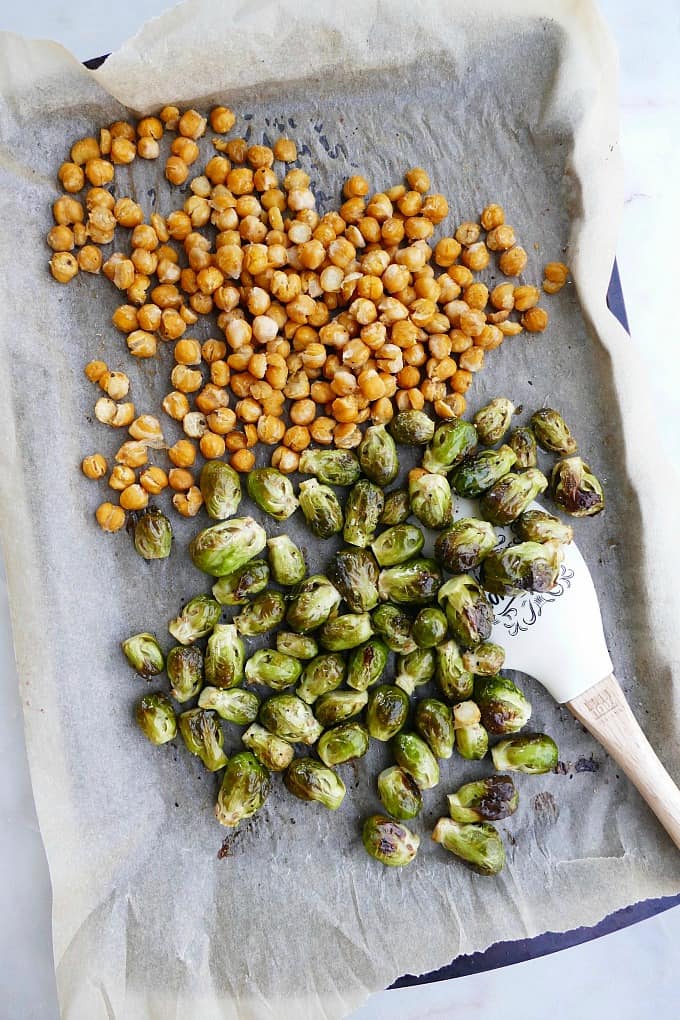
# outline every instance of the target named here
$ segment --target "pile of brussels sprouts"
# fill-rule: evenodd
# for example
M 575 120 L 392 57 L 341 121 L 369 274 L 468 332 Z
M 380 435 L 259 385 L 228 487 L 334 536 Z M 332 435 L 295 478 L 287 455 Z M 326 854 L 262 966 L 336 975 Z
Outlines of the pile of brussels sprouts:
M 557 746 L 544 734 L 517 735 L 531 717 L 531 704 L 514 683 L 501 674 L 505 650 L 489 641 L 495 614 L 486 593 L 507 596 L 527 590 L 547 592 L 556 584 L 564 544 L 572 540 L 572 529 L 553 515 L 528 507 L 547 488 L 560 509 L 576 517 L 596 514 L 604 505 L 601 484 L 575 452 L 576 443 L 560 415 L 549 408 L 535 413 L 528 427 L 515 428 L 502 446 L 516 409 L 508 399 L 496 398 L 469 422 L 458 418 L 436 427 L 423 411 L 400 412 L 390 424 L 369 427 L 357 452 L 329 448 L 305 451 L 299 469 L 310 476 L 295 492 L 291 479 L 270 467 L 253 469 L 246 480 L 249 497 L 274 520 L 285 521 L 300 507 L 311 532 L 321 540 L 341 533 L 346 545 L 333 555 L 324 574 L 308 576 L 303 553 L 285 532 L 270 538 L 252 516 L 234 517 L 243 498 L 238 474 L 226 462 L 207 462 L 200 477 L 207 513 L 219 522 L 197 534 L 188 548 L 195 566 L 216 579 L 211 592 L 191 599 L 167 628 L 177 643 L 165 657 L 153 634 L 137 634 L 122 643 L 123 651 L 135 670 L 147 680 L 166 669 L 174 702 L 196 704 L 176 715 L 169 697 L 157 692 L 143 697 L 136 709 L 137 722 L 152 744 L 164 744 L 180 733 L 186 746 L 212 772 L 224 769 L 215 814 L 224 826 L 234 826 L 259 810 L 270 792 L 270 772 L 279 772 L 292 795 L 336 810 L 347 790 L 335 767 L 366 755 L 371 739 L 390 743 L 395 763 L 378 775 L 377 791 L 386 813 L 367 818 L 362 829 L 366 851 L 388 866 L 407 865 L 416 855 L 420 838 L 403 823 L 420 814 L 423 793 L 440 782 L 439 760 L 485 758 L 491 737 L 502 737 L 490 750 L 497 774 L 465 785 L 448 797 L 450 817 L 438 820 L 431 837 L 482 874 L 496 874 L 504 864 L 504 844 L 492 823 L 515 812 L 519 797 L 508 772 L 546 773 L 557 765 Z M 150 510 L 136 524 L 135 544 L 150 559 L 167 537 L 163 515 Z M 399 473 L 398 444 L 423 446 L 422 466 L 409 471 L 407 488 L 386 492 Z M 220 719 L 241 727 L 243 750 L 226 757 Z M 479 499 L 480 517 L 453 518 L 454 495 Z M 548 479 L 537 467 L 537 445 L 561 456 Z M 276 633 L 274 646 L 247 653 L 244 638 Z M 520 541 L 500 548 L 494 525 L 511 525 Z M 424 555 L 425 528 L 437 531 L 432 558 Z M 434 682 L 438 695 L 415 698 L 417 689 Z M 224 607 L 239 609 L 229 623 L 221 622 Z M 344 507 L 332 486 L 348 487 Z M 390 653 L 396 653 L 396 671 L 389 669 Z

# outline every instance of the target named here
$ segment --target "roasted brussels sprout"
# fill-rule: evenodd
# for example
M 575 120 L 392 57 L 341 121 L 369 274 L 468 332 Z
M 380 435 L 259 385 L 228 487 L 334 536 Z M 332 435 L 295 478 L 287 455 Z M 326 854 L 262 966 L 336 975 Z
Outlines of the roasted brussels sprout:
M 368 703 L 366 717 L 366 722 L 369 734 L 372 738 L 385 742 L 396 736 L 406 723 L 409 710 L 409 697 L 403 690 L 395 685 L 382 684 L 371 689 L 367 699 Z
M 484 589 L 494 594 L 506 596 L 516 595 L 526 590 L 545 592 L 552 590 L 557 582 L 560 567 L 564 556 L 562 546 L 556 540 L 542 543 L 526 542 L 508 546 L 498 550 L 487 557 L 482 565 L 481 582 Z
M 316 720 L 309 705 L 293 694 L 278 694 L 271 697 L 262 703 L 259 714 L 259 721 L 268 730 L 278 736 L 292 743 L 302 743 L 310 745 L 316 742 L 324 729 Z
M 325 728 L 331 727 L 344 722 L 359 714 L 367 704 L 368 694 L 364 691 L 335 690 L 322 695 L 315 701 L 314 712 L 319 723 Z
M 200 758 L 203 764 L 209 771 L 214 772 L 224 767 L 227 763 L 227 758 L 223 750 L 223 732 L 213 713 L 199 707 L 181 713 L 178 718 L 179 730 L 185 744 L 190 753 Z
M 492 629 L 494 617 L 493 610 L 482 588 L 469 574 L 462 574 L 451 579 L 441 587 L 438 597 L 439 604 L 445 612 L 450 629 L 458 643 L 465 648 L 469 648 L 488 639 Z
M 331 651 L 342 651 L 354 648 L 368 640 L 373 635 L 373 628 L 370 613 L 346 613 L 338 616 L 326 622 L 322 627 L 319 633 L 319 642 L 322 648 Z
M 240 634 L 250 636 L 266 633 L 280 624 L 284 618 L 286 611 L 284 596 L 278 591 L 265 591 L 260 594 L 247 605 L 243 609 L 241 613 L 234 617 L 234 622 Z
M 476 677 L 474 687 L 474 699 L 480 710 L 482 723 L 488 732 L 494 734 L 516 733 L 529 721 L 532 709 L 531 704 L 519 688 L 508 678 L 499 675 Z
M 247 486 L 249 497 L 265 512 L 275 519 L 280 521 L 288 519 L 295 511 L 299 505 L 290 479 L 285 475 L 273 467 L 262 467 L 251 470 L 247 477 Z
M 415 619 L 412 630 L 413 636 L 419 648 L 434 648 L 445 640 L 448 628 L 446 616 L 441 610 L 435 607 L 425 607 L 420 610 Z
M 224 826 L 233 827 L 243 820 L 253 815 L 261 808 L 270 792 L 270 779 L 268 771 L 250 751 L 234 754 L 227 764 L 218 796 L 215 811 L 217 820 Z
M 397 675 L 394 683 L 411 696 L 417 686 L 423 685 L 431 680 L 435 673 L 435 653 L 430 649 L 417 648 L 412 652 L 398 657 L 397 664 Z
M 480 760 L 485 757 L 488 749 L 488 734 L 480 722 L 481 714 L 475 702 L 471 701 L 465 701 L 453 706 L 454 727 L 456 739 L 456 748 L 462 757 L 469 760 Z
M 383 424 L 367 427 L 362 441 L 358 448 L 358 457 L 361 469 L 366 477 L 382 488 L 392 483 L 397 476 L 399 469 L 399 463 L 397 451 L 394 440 Z
M 242 742 L 269 771 L 279 772 L 284 771 L 294 759 L 295 754 L 293 746 L 286 740 L 272 733 L 257 723 L 253 723 L 242 735 Z
M 410 774 L 421 789 L 431 789 L 439 783 L 439 765 L 428 745 L 416 733 L 400 732 L 394 738 L 392 742 L 392 750 L 397 764 Z
M 351 650 L 349 657 L 347 676 L 347 685 L 357 691 L 364 691 L 375 683 L 382 677 L 387 663 L 389 652 L 387 645 L 380 639 L 376 637 L 372 637 L 365 643 Z
M 310 474 L 315 476 L 318 481 L 326 485 L 347 486 L 353 485 L 359 478 L 361 474 L 361 467 L 357 457 L 352 451 L 332 448 L 333 449 L 307 449 L 302 454 L 299 465 L 299 471 L 303 474 Z
M 438 426 L 430 443 L 425 451 L 422 462 L 423 467 L 427 472 L 446 474 L 474 450 L 477 444 L 477 434 L 474 424 L 460 419 L 454 419 Z
M 539 510 L 527 510 L 514 522 L 513 529 L 522 541 L 541 542 L 557 541 L 561 544 L 569 544 L 573 539 L 573 528 L 569 525 L 565 524 L 552 514 Z
M 543 774 L 555 769 L 558 762 L 558 748 L 553 739 L 544 734 L 526 734 L 499 741 L 492 749 L 492 756 L 494 767 L 499 770 L 520 772 L 528 774 Z
M 199 485 L 204 501 L 204 506 L 209 517 L 216 520 L 225 520 L 237 512 L 242 496 L 240 479 L 238 473 L 229 465 L 222 461 L 216 460 L 210 460 L 205 463 L 200 474 Z
M 384 496 L 382 490 L 374 483 L 366 479 L 361 479 L 350 489 L 345 506 L 345 520 L 343 532 L 344 539 L 348 544 L 364 549 L 373 541 L 375 534 L 384 505 Z
M 286 618 L 288 625 L 296 632 L 303 633 L 314 630 L 327 621 L 331 616 L 335 614 L 341 601 L 341 595 L 328 578 L 322 575 L 312 575 L 296 587 L 289 602 Z
M 175 715 L 171 704 L 168 698 L 162 694 L 149 694 L 142 698 L 136 707 L 135 718 L 140 728 L 149 741 L 155 745 L 163 744 L 174 739 L 177 728 Z
M 451 487 L 458 495 L 468 498 L 476 498 L 480 496 L 512 468 L 516 461 L 516 455 L 510 446 L 503 445 L 497 450 L 486 450 L 473 457 L 469 458 L 453 470 L 450 477 Z
M 460 823 L 470 823 L 501 820 L 511 815 L 516 811 L 519 801 L 519 795 L 510 776 L 502 775 L 494 775 L 483 779 L 465 784 L 447 798 L 451 818 Z
M 213 710 L 225 721 L 241 726 L 246 726 L 253 722 L 257 717 L 260 705 L 260 700 L 257 695 L 250 691 L 240 688 L 222 689 L 214 687 L 204 687 L 200 694 L 198 702 L 199 707 L 208 710 Z
M 492 400 L 474 415 L 473 420 L 480 443 L 485 446 L 492 446 L 501 441 L 510 427 L 515 410 L 515 406 L 509 399 L 500 397 Z
M 172 696 L 176 701 L 183 703 L 193 698 L 200 692 L 203 685 L 203 655 L 199 647 L 177 645 L 170 649 L 167 656 L 166 668 L 171 687 Z
M 484 875 L 496 875 L 501 871 L 505 862 L 505 849 L 499 834 L 491 823 L 462 824 L 450 818 L 439 818 L 432 835 L 432 839 L 440 844 L 447 850 L 466 862 L 478 873 Z
M 308 704 L 312 704 L 322 695 L 337 689 L 342 684 L 345 674 L 345 662 L 343 656 L 337 653 L 317 655 L 305 667 L 299 684 L 296 691 L 297 695 Z
M 399 489 L 385 495 L 385 505 L 379 523 L 386 526 L 392 526 L 404 523 L 411 514 L 410 501 L 407 489 Z
M 498 537 L 492 525 L 486 521 L 475 518 L 461 518 L 437 536 L 434 549 L 435 558 L 441 565 L 454 574 L 466 573 L 477 568 L 483 560 L 497 545 Z
M 434 422 L 425 412 L 416 410 L 398 412 L 388 425 L 389 431 L 396 442 L 400 444 L 411 445 L 426 445 L 432 440 L 435 428 Z
M 377 586 L 379 571 L 375 558 L 369 550 L 361 548 L 348 548 L 339 551 L 332 560 L 329 569 L 329 576 L 335 586 L 354 613 L 363 613 L 371 610 L 378 604 L 379 594 Z
M 376 608 L 372 614 L 372 621 L 375 632 L 384 642 L 390 650 L 404 654 L 414 651 L 417 646 L 413 638 L 411 620 L 398 607 L 390 603 L 384 603 Z
M 537 445 L 535 436 L 531 428 L 522 426 L 512 430 L 508 439 L 508 444 L 515 454 L 516 458 L 515 466 L 520 469 L 524 469 L 536 467 L 538 462 L 537 453 Z
M 137 553 L 146 560 L 167 558 L 170 554 L 173 534 L 169 519 L 160 511 L 155 509 L 149 509 L 138 519 L 134 529 L 134 543 Z
M 240 685 L 244 676 L 245 648 L 236 628 L 233 624 L 217 624 L 208 640 L 205 658 L 205 675 L 207 683 L 211 686 L 222 688 L 228 688 Z
M 251 516 L 225 520 L 198 533 L 190 543 L 189 550 L 194 565 L 205 573 L 220 577 L 232 574 L 262 551 L 266 544 L 266 532 Z
M 411 831 L 405 826 L 391 819 L 378 815 L 373 815 L 365 820 L 362 831 L 362 842 L 368 854 L 386 866 L 399 867 L 407 865 L 415 858 L 420 842 L 419 836 Z
M 139 633 L 128 638 L 121 643 L 122 650 L 130 666 L 144 679 L 148 680 L 164 671 L 165 665 L 163 653 L 156 638 L 151 633 Z
M 402 564 L 415 557 L 420 551 L 424 544 L 424 535 L 421 529 L 414 525 L 405 523 L 393 526 L 384 531 L 372 544 L 371 548 L 377 561 L 382 568 Z
M 344 522 L 342 509 L 334 492 L 328 485 L 321 484 L 315 479 L 310 479 L 300 484 L 299 499 L 301 508 L 311 531 L 319 538 L 326 539 L 337 533 L 342 531 Z M 317 451 L 321 452 L 343 452 L 341 451 Z
M 442 759 L 448 759 L 452 756 L 455 738 L 452 712 L 450 708 L 440 700 L 433 698 L 425 698 L 417 702 L 414 720 L 415 728 L 428 745 L 435 757 Z
M 331 810 L 337 810 L 341 805 L 345 795 L 346 789 L 342 780 L 332 769 L 311 758 L 295 758 L 284 774 L 284 783 L 289 792 L 301 800 L 316 801 Z
M 318 645 L 315 639 L 310 636 L 287 631 L 279 631 L 276 635 L 276 642 L 277 650 L 286 654 L 302 660 L 308 660 L 313 658 L 318 655 Z
M 272 574 L 276 582 L 284 586 L 290 586 L 298 584 L 306 577 L 306 566 L 303 553 L 287 535 L 281 535 L 269 539 L 267 543 Z
M 548 485 L 548 480 L 538 468 L 531 468 L 521 473 L 509 472 L 489 489 L 480 500 L 480 511 L 486 519 L 497 525 L 506 525 L 515 520 Z
M 487 641 L 479 644 L 472 649 L 464 650 L 462 658 L 465 669 L 477 675 L 495 675 L 502 669 L 505 659 L 505 651 L 501 645 Z
M 536 439 L 541 448 L 547 451 L 569 456 L 577 452 L 578 445 L 566 423 L 558 411 L 550 408 L 544 408 L 537 411 L 532 415 L 531 424 Z
M 369 736 L 365 727 L 357 722 L 349 722 L 325 731 L 319 739 L 317 746 L 317 753 L 326 766 L 331 767 L 351 761 L 364 756 L 368 752 L 369 742 Z
M 453 520 L 453 500 L 449 483 L 445 475 L 429 473 L 420 468 L 416 468 L 409 472 L 409 493 L 412 512 L 425 526 L 434 530 L 440 530 L 448 526 Z
M 436 675 L 437 682 L 444 696 L 451 702 L 458 702 L 468 699 L 472 694 L 474 681 L 471 673 L 465 669 L 459 647 L 454 640 L 449 640 L 436 647 L 435 652 L 437 658 Z
M 269 567 L 265 561 L 260 559 L 253 559 L 239 568 L 233 573 L 220 578 L 213 586 L 212 591 L 214 598 L 222 605 L 234 606 L 247 604 L 250 597 L 258 594 L 266 588 L 269 581 Z
M 201 594 L 194 597 L 182 607 L 179 615 L 168 623 L 168 631 L 181 645 L 189 645 L 200 639 L 209 635 L 219 620 L 221 613 L 221 607 L 218 602 L 205 595 Z
M 435 598 L 442 583 L 442 575 L 435 561 L 430 559 L 418 558 L 403 564 L 381 570 L 378 580 L 378 591 L 381 599 L 399 604 L 419 605 L 430 602 Z
M 264 684 L 274 690 L 280 691 L 296 683 L 302 671 L 302 666 L 299 660 L 275 649 L 267 648 L 261 648 L 254 652 L 245 664 L 245 676 L 248 683 Z
M 566 513 L 575 517 L 593 516 L 604 510 L 605 502 L 603 487 L 588 465 L 579 457 L 571 457 L 558 461 L 554 466 L 551 477 L 551 493 L 556 504 Z
M 416 817 L 422 809 L 422 795 L 418 785 L 409 773 L 399 766 L 391 766 L 380 773 L 377 781 L 378 795 L 386 811 L 392 816 L 398 819 L 407 820 Z

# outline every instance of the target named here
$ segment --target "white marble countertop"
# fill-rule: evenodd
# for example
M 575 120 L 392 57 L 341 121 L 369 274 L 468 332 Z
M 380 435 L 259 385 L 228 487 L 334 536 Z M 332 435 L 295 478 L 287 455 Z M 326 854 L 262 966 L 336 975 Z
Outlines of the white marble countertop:
M 680 6 L 677 0 L 657 0 L 649 6 L 634 0 L 601 0 L 601 7 L 619 46 L 621 58 L 621 137 L 626 170 L 626 201 L 617 255 L 633 341 L 642 351 L 650 376 L 640 384 L 650 386 L 674 427 L 667 435 L 669 449 L 680 468 L 680 334 L 665 287 L 670 283 L 669 257 L 680 232 L 677 174 L 680 163 Z M 465 1014 L 466 1020 L 489 1020 L 504 1016 L 522 1016 L 523 1020 L 592 1020 L 613 1015 L 619 1020 L 677 1020 L 680 989 L 676 947 L 680 941 L 680 907 L 622 931 L 558 954 L 492 972 L 375 995 L 352 1020 L 437 1020 Z M 11 639 L 6 587 L 0 566 L 0 876 L 0 1020 L 55 1020 L 58 1016 L 50 941 L 50 884 L 31 795 Z M 63 5 L 50 0 L 36 0 L 31 4 L 2 5 L 0 29 L 59 40 L 83 60 L 115 49 L 145 21 L 169 6 L 164 0 L 122 0 L 109 12 L 82 0 Z

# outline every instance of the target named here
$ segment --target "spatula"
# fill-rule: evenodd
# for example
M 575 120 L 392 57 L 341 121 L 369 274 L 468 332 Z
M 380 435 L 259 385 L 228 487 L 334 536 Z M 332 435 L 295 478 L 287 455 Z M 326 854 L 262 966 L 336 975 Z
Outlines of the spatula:
M 680 791 L 662 765 L 638 724 L 614 675 L 604 636 L 598 599 L 589 570 L 576 544 L 572 542 L 564 548 L 565 555 L 556 587 L 548 594 L 529 592 L 510 598 L 489 596 L 494 604 L 495 622 L 491 639 L 506 648 L 505 666 L 525 673 L 537 680 L 582 723 L 627 775 L 676 844 L 680 849 Z M 461 499 L 456 516 L 475 516 L 475 505 Z M 514 539 L 507 529 L 497 529 L 504 544 Z

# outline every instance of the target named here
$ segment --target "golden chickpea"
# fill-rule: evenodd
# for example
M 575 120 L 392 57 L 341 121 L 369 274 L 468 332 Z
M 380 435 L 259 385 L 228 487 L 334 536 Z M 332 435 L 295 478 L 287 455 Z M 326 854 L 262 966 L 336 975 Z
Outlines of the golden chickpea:
M 156 337 L 150 333 L 140 329 L 136 329 L 128 334 L 127 339 L 127 345 L 130 352 L 133 356 L 140 358 L 147 358 L 154 357 L 157 351 L 157 344 Z
M 225 441 L 222 436 L 207 430 L 199 441 L 199 445 L 202 455 L 208 460 L 220 458 L 224 456 L 226 448 Z
M 110 154 L 112 141 L 111 133 L 108 128 L 100 128 L 99 137 L 99 146 L 100 154 L 103 156 Z
M 50 260 L 49 264 L 52 275 L 57 282 L 62 283 L 67 283 L 76 276 L 79 270 L 77 259 L 69 252 L 62 251 L 54 254 Z
M 107 370 L 97 381 L 106 394 L 112 399 L 117 401 L 122 400 L 128 395 L 130 384 L 129 379 L 125 373 L 119 372 L 110 372 Z
M 177 492 L 173 495 L 172 500 L 173 505 L 178 512 L 183 516 L 189 518 L 194 517 L 199 511 L 204 502 L 202 493 L 197 486 L 192 486 L 186 493 L 182 492 Z
M 202 353 L 200 341 L 194 339 L 184 338 L 176 343 L 174 349 L 174 358 L 177 364 L 188 366 L 200 365 L 202 358 Z
M 83 459 L 81 466 L 84 475 L 89 479 L 96 480 L 104 476 L 107 470 L 107 463 L 103 455 L 98 453 L 88 456 Z
M 160 326 L 161 318 L 161 311 L 154 303 L 149 303 L 141 306 L 137 312 L 137 321 L 140 328 L 148 332 L 154 332 Z
M 473 272 L 478 272 L 486 268 L 490 261 L 490 254 L 484 243 L 480 241 L 473 244 L 463 250 L 461 258 L 465 266 Z
M 101 378 L 105 376 L 108 371 L 108 367 L 104 361 L 98 360 L 94 360 L 87 363 L 84 370 L 86 376 L 92 383 L 98 383 Z
M 195 463 L 196 455 L 196 448 L 194 444 L 186 439 L 181 439 L 172 446 L 168 448 L 167 452 L 169 460 L 178 468 L 187 468 L 191 466 Z
M 77 141 L 72 145 L 70 153 L 72 162 L 80 166 L 87 163 L 91 159 L 100 157 L 100 147 L 97 141 L 94 137 L 86 137 Z
M 145 137 L 149 137 L 158 141 L 162 136 L 164 131 L 163 123 L 158 117 L 152 116 L 148 116 L 139 120 L 137 124 L 136 133 L 139 138 Z
M 285 447 L 280 446 L 272 452 L 271 462 L 271 466 L 279 470 L 284 474 L 291 474 L 298 470 L 299 462 L 299 454 L 292 450 Z
M 178 339 L 183 335 L 186 330 L 187 323 L 181 314 L 173 308 L 163 309 L 161 316 L 161 321 L 159 329 L 159 333 L 162 339 L 167 340 L 173 340 Z M 195 322 L 195 317 L 190 321 Z
M 168 483 L 170 487 L 176 491 L 181 491 L 185 492 L 189 490 L 194 483 L 194 478 L 191 472 L 183 468 L 174 467 L 168 471 Z
M 135 472 L 133 468 L 123 464 L 116 464 L 113 469 L 109 478 L 108 483 L 109 487 L 116 491 L 121 492 L 136 482 L 136 477 Z
M 88 180 L 94 187 L 100 187 L 111 182 L 114 177 L 114 167 L 112 163 L 106 160 L 99 158 L 88 159 L 85 165 L 85 173 Z
M 147 136 L 143 136 L 138 140 L 136 148 L 136 154 L 141 158 L 147 160 L 153 160 L 158 158 L 160 154 L 160 147 L 158 142 L 153 137 Z
M 56 252 L 61 252 L 72 251 L 75 245 L 74 231 L 66 225 L 61 224 L 53 227 L 49 232 L 47 236 L 48 245 Z
M 145 508 L 148 504 L 148 492 L 140 485 L 135 483 L 122 491 L 119 498 L 121 507 L 127 510 L 139 510 Z
M 519 312 L 524 312 L 536 306 L 540 298 L 540 293 L 537 287 L 528 285 L 525 285 L 514 288 L 514 308 Z
M 299 453 L 308 447 L 311 441 L 310 430 L 305 426 L 293 425 L 286 429 L 283 438 L 283 445 Z
M 520 245 L 515 245 L 501 254 L 499 261 L 500 270 L 507 276 L 519 276 L 522 272 L 527 264 L 528 258 L 526 251 Z
M 78 266 L 81 271 L 97 274 L 99 273 L 102 265 L 102 254 L 100 250 L 97 246 L 88 244 L 81 248 L 77 255 Z
M 250 449 L 256 446 L 258 441 L 257 428 L 255 424 L 251 423 L 246 423 L 243 428 L 243 430 L 246 440 L 246 447 Z
M 98 244 L 108 244 L 113 240 L 116 223 L 114 214 L 110 211 L 103 208 L 97 207 L 90 212 L 87 223 L 88 234 L 91 240 Z
M 88 233 L 86 225 L 83 223 L 77 223 L 73 225 L 73 230 L 74 242 L 77 247 L 81 247 L 87 244 L 88 238 Z
M 191 109 L 184 112 L 181 116 L 178 122 L 178 128 L 180 135 L 190 139 L 196 140 L 204 135 L 207 125 L 207 119 L 202 117 L 196 110 Z
M 548 325 L 549 319 L 548 313 L 543 309 L 539 307 L 532 307 L 525 312 L 521 317 L 520 321 L 522 326 L 528 331 L 533 333 L 544 331 Z
M 187 180 L 189 173 L 189 166 L 178 156 L 172 155 L 166 160 L 165 169 L 165 178 L 172 184 L 179 186 Z M 174 235 L 171 230 L 171 236 L 176 236 Z
M 188 413 L 183 419 L 182 424 L 185 434 L 191 438 L 200 439 L 207 430 L 207 420 L 204 414 L 200 412 L 194 411 Z
M 113 533 L 118 531 L 124 526 L 126 518 L 124 509 L 109 502 L 105 502 L 100 505 L 95 512 L 95 516 L 100 528 L 106 532 Z
M 394 416 L 394 410 L 391 399 L 387 396 L 383 396 L 375 401 L 371 406 L 371 420 L 376 424 L 387 424 Z
M 210 431 L 218 435 L 225 436 L 235 428 L 236 422 L 236 417 L 234 411 L 226 407 L 220 407 L 211 412 L 207 416 L 207 424 Z
M 228 107 L 222 106 L 218 106 L 211 109 L 209 117 L 212 130 L 223 135 L 232 129 L 237 121 L 235 115 Z
M 140 467 L 147 463 L 148 459 L 147 446 L 146 442 L 135 440 L 129 440 L 122 444 L 115 456 L 116 462 L 130 468 L 135 468 Z
M 180 364 L 175 365 L 171 373 L 171 382 L 175 389 L 184 394 L 197 392 L 203 386 L 203 377 L 201 371 L 197 369 L 192 369 L 180 362 Z
M 270 414 L 263 414 L 259 419 L 257 423 L 257 437 L 259 441 L 269 445 L 274 445 L 282 440 L 285 433 L 286 427 L 282 419 Z
M 514 230 L 510 225 L 503 224 L 494 228 L 488 232 L 486 240 L 487 247 L 493 251 L 505 251 L 513 247 L 516 241 Z
M 247 445 L 245 434 L 237 429 L 225 436 L 225 445 L 227 450 L 232 453 L 242 449 L 246 449 Z
M 141 205 L 140 205 L 127 196 L 117 200 L 112 210 L 115 218 L 120 225 L 127 228 L 134 228 L 143 223 L 144 215 Z M 135 244 L 133 239 L 133 245 Z
M 467 287 L 463 293 L 464 299 L 470 307 L 482 311 L 485 309 L 489 298 L 489 292 L 487 286 L 480 282 L 476 282 Z
M 228 140 L 223 150 L 229 158 L 235 163 L 242 163 L 245 161 L 248 144 L 243 138 L 236 138 Z
M 222 341 L 210 338 L 204 342 L 201 349 L 202 358 L 208 364 L 222 360 L 226 357 L 227 349 L 226 344 Z
M 243 448 L 232 453 L 230 460 L 230 465 L 237 471 L 241 473 L 246 473 L 252 470 L 255 464 L 255 457 L 251 450 Z
M 298 156 L 296 143 L 291 138 L 281 137 L 274 144 L 273 151 L 275 159 L 281 162 L 294 162 Z
M 497 204 L 490 204 L 483 209 L 480 218 L 481 225 L 485 230 L 490 231 L 504 224 L 504 210 L 502 206 Z
M 405 178 L 409 186 L 412 190 L 423 194 L 429 190 L 430 186 L 430 178 L 426 171 L 420 167 L 416 167 L 405 173 Z
M 448 277 L 457 285 L 461 288 L 467 287 L 474 282 L 474 276 L 468 267 L 456 264 L 448 268 L 447 273 Z
M 515 288 L 511 283 L 497 285 L 490 294 L 490 298 L 492 306 L 499 310 L 512 310 L 514 306 L 514 300 Z
M 436 415 L 446 420 L 461 417 L 465 411 L 466 407 L 466 401 L 464 397 L 461 393 L 455 392 L 446 397 L 435 401 L 433 407 Z
M 133 162 L 137 154 L 137 147 L 135 143 L 126 138 L 121 137 L 117 137 L 112 140 L 111 151 L 111 159 L 114 164 L 120 164 L 125 165 Z
M 166 472 L 161 468 L 157 466 L 149 466 L 141 473 L 139 481 L 142 487 L 151 495 L 157 495 L 168 486 L 168 480 Z
M 117 120 L 109 126 L 109 128 L 112 139 L 121 138 L 129 140 L 136 140 L 136 131 L 133 125 L 128 122 L 120 120 Z
M 483 349 L 478 346 L 474 346 L 466 351 L 461 353 L 458 359 L 459 368 L 474 373 L 481 370 L 484 365 L 485 354 Z
M 115 201 L 114 197 L 109 191 L 104 188 L 98 187 L 93 187 L 87 190 L 86 199 L 86 206 L 89 212 L 96 207 L 100 206 L 108 209 L 113 210 L 115 206 Z
M 347 179 L 343 186 L 342 193 L 345 199 L 349 199 L 357 197 L 360 198 L 366 196 L 369 191 L 369 183 L 366 178 L 360 175 L 354 175 Z
M 569 269 L 563 262 L 549 262 L 544 268 L 544 273 L 543 288 L 545 292 L 553 294 L 558 292 L 566 284 L 569 274 Z
M 447 268 L 453 265 L 460 255 L 462 250 L 461 244 L 454 238 L 442 238 L 435 247 L 434 252 L 434 260 L 437 265 L 442 267 Z
M 459 225 L 455 233 L 456 240 L 462 245 L 468 247 L 478 242 L 480 235 L 480 226 L 476 222 L 466 221 Z
M 85 175 L 83 169 L 78 164 L 71 162 L 65 162 L 61 166 L 58 172 L 58 178 L 66 192 L 71 193 L 77 193 L 84 187 L 85 181 Z
M 163 438 L 161 426 L 159 420 L 154 416 L 146 414 L 138 417 L 130 424 L 129 433 L 136 440 L 143 441 L 147 444 L 153 447 L 159 447 L 163 445 Z
M 83 222 L 84 218 L 84 211 L 81 202 L 74 198 L 66 196 L 62 196 L 54 202 L 52 207 L 54 220 L 57 225 L 61 225 L 70 226 L 76 223 Z
M 479 309 L 469 309 L 461 312 L 459 319 L 460 329 L 469 336 L 475 337 L 480 335 L 486 324 L 486 320 L 484 315 Z

